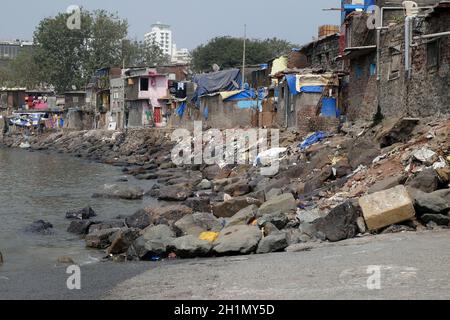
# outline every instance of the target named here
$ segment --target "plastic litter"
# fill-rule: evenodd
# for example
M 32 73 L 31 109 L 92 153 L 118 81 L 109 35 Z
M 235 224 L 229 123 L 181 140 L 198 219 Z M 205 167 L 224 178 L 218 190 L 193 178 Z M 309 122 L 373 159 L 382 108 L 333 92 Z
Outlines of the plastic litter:
M 413 152 L 412 156 L 416 159 L 424 163 L 427 162 L 431 161 L 432 159 L 436 154 L 435 152 L 426 148 L 423 148 Z
M 329 136 L 327 133 L 320 131 L 311 135 L 302 142 L 299 146 L 299 147 L 302 151 L 306 150 L 311 146 L 316 143 L 321 141 L 329 137 Z
M 281 154 L 287 151 L 287 148 L 273 148 L 259 154 L 254 161 L 254 166 L 270 164 L 275 160 L 281 160 L 280 155 Z

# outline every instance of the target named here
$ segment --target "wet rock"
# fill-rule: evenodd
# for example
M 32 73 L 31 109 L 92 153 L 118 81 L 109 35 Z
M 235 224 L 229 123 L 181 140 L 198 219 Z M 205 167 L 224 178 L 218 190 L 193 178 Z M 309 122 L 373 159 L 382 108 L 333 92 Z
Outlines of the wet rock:
M 351 141 L 351 145 L 349 148 L 348 156 L 349 162 L 353 170 L 357 169 L 361 165 L 367 166 L 371 164 L 376 157 L 380 155 L 380 151 L 378 147 L 372 142 L 368 140 L 360 140 L 355 142 Z
M 146 208 L 145 211 L 150 215 L 151 219 L 151 223 L 155 225 L 163 224 L 170 225 L 183 218 L 184 216 L 193 214 L 193 210 L 187 206 L 181 205 L 174 205 L 170 206 L 156 208 Z
M 136 239 L 140 236 L 139 235 L 140 230 L 138 229 L 134 229 L 124 228 L 126 229 L 122 229 L 115 235 L 110 247 L 108 249 L 107 253 L 115 255 L 125 253 Z
M 177 184 L 179 185 L 174 185 L 163 187 L 160 190 L 158 198 L 159 200 L 168 201 L 184 201 L 188 198 L 193 194 L 192 191 L 188 185 L 184 184 Z
M 273 252 L 278 252 L 282 251 L 288 247 L 287 235 L 283 232 L 278 232 L 280 233 L 275 233 L 263 238 L 260 242 L 258 246 L 257 253 L 260 254 L 265 254 Z
M 85 235 L 89 233 L 89 229 L 92 224 L 94 224 L 95 223 L 89 220 L 75 220 L 74 222 L 73 220 L 67 230 L 67 232 L 79 235 Z
M 125 221 L 126 225 L 130 228 L 144 229 L 148 227 L 152 223 L 152 219 L 148 212 L 145 210 L 140 210 L 125 219 Z
M 304 188 L 304 193 L 310 193 L 314 191 L 323 187 L 326 181 L 330 179 L 333 175 L 333 171 L 331 166 L 327 166 L 323 168 L 322 168 L 319 173 L 312 175 L 306 182 Z
M 355 237 L 358 233 L 359 229 L 358 230 L 357 219 L 360 216 L 357 210 L 350 201 L 349 201 L 329 211 L 331 212 L 325 217 L 315 220 L 312 225 L 316 231 L 324 234 L 329 241 L 334 242 L 343 240 Z
M 200 240 L 196 237 L 191 235 L 186 235 L 188 236 L 181 237 L 174 240 L 169 244 L 167 248 L 168 252 L 174 252 L 178 257 L 183 258 L 188 258 L 205 257 L 209 255 L 212 249 L 212 244 L 208 243 L 210 242 Z
M 272 189 L 265 194 L 267 202 L 283 194 L 282 190 L 279 188 L 275 188 L 273 189 Z
M 396 175 L 398 176 L 389 177 L 385 179 L 374 184 L 368 191 L 369 195 L 370 194 L 390 189 L 403 184 L 405 183 L 407 179 L 407 175 Z
M 53 225 L 50 223 L 46 221 L 42 220 L 39 220 L 34 222 L 25 229 L 25 232 L 32 233 L 34 233 L 44 235 L 50 235 L 54 233 L 53 230 Z
M 264 216 L 265 214 L 288 213 L 295 212 L 296 208 L 296 202 L 292 194 L 288 193 L 276 197 L 271 200 L 267 201 L 259 207 L 258 216 Z
M 257 218 L 258 214 L 258 208 L 255 204 L 245 208 L 241 210 L 237 213 L 228 221 L 227 226 L 228 227 L 238 225 L 247 225 Z
M 67 219 L 71 219 L 86 220 L 91 218 L 97 216 L 94 210 L 90 207 L 87 207 L 80 210 L 78 210 L 70 211 L 66 213 L 66 217 Z
M 95 222 L 89 227 L 89 233 L 92 233 L 96 231 L 108 229 L 119 229 L 125 227 L 125 224 L 123 220 L 119 219 L 115 220 L 104 221 L 99 223 Z
M 277 213 L 266 214 L 259 218 L 257 222 L 258 226 L 263 227 L 264 227 L 269 223 L 273 225 L 278 229 L 281 230 L 285 228 L 289 221 L 289 218 L 283 213 L 279 213 L 275 212 Z
M 406 186 L 420 190 L 424 192 L 429 193 L 433 192 L 437 190 L 439 185 L 439 177 L 434 169 L 430 168 L 431 169 L 426 169 L 412 177 L 406 182 Z
M 218 238 L 215 243 L 214 249 L 213 247 L 214 252 L 220 255 L 226 255 L 249 254 L 255 252 L 262 237 L 262 233 L 260 229 L 255 226 L 240 225 L 227 228 L 222 230 Z
M 203 180 L 196 186 L 197 190 L 208 190 L 212 188 L 212 182 L 206 179 Z
M 440 190 L 430 193 L 426 193 L 420 190 L 408 188 L 409 195 L 414 199 L 414 206 L 417 213 L 419 215 L 431 213 L 432 214 L 443 214 L 447 213 L 450 209 L 450 189 Z
M 101 249 L 105 249 L 109 247 L 111 245 L 111 241 L 110 237 L 119 231 L 121 229 L 115 228 L 113 229 L 109 229 L 99 230 L 91 233 L 87 235 L 85 239 L 86 243 L 86 246 L 90 248 Z
M 210 199 L 209 197 L 195 197 L 191 198 L 188 198 L 183 204 L 193 209 L 194 212 L 211 212 L 211 208 Z
M 261 205 L 260 201 L 256 199 L 248 197 L 243 196 L 243 197 L 232 198 L 231 200 L 223 202 L 217 203 L 212 204 L 213 213 L 216 217 L 221 218 L 228 218 L 233 217 L 236 213 L 245 208 L 253 204 L 257 205 Z
M 433 222 L 437 224 L 435 225 L 442 226 L 450 226 L 450 218 L 448 215 L 438 214 L 423 214 L 420 219 L 426 224 L 428 224 L 429 222 Z
M 229 185 L 224 188 L 224 192 L 234 197 L 237 197 L 242 196 L 248 194 L 251 190 L 248 181 L 244 181 L 242 180 L 238 182 L 230 185 Z
M 143 198 L 144 193 L 142 189 L 138 187 L 132 186 L 114 184 L 112 185 L 105 185 L 92 195 L 95 198 L 122 199 L 127 200 L 138 200 Z
M 130 259 L 148 260 L 155 256 L 164 256 L 166 253 L 168 244 L 175 239 L 170 239 L 170 241 L 166 242 L 162 240 L 149 241 L 140 236 L 129 248 L 127 252 L 127 257 Z

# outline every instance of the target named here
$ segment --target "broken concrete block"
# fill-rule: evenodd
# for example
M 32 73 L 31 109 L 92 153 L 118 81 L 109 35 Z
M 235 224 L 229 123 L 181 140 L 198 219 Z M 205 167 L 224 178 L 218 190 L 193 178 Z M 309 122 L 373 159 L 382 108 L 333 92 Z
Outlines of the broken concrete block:
M 405 187 L 403 186 L 397 186 L 397 187 L 387 190 L 379 192 L 360 198 L 359 203 L 362 209 L 364 218 L 368 229 L 372 231 L 411 219 L 415 216 L 415 212 L 413 203 Z

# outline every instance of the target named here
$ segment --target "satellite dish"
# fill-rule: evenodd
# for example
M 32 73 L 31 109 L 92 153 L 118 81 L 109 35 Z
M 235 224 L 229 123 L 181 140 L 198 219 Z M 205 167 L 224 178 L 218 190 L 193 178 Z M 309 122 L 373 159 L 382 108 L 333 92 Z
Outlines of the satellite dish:
M 213 64 L 212 68 L 214 72 L 216 72 L 220 71 L 220 66 L 216 64 Z

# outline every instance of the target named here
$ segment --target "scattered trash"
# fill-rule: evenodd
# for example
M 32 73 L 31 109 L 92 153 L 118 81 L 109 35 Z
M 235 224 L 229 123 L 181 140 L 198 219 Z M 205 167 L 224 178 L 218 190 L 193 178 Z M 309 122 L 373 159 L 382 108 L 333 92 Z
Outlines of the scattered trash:
M 30 143 L 26 142 L 22 142 L 19 147 L 19 148 L 24 149 L 29 149 L 31 147 Z
M 372 163 L 375 164 L 381 161 L 382 160 L 386 159 L 388 155 L 386 154 L 379 156 L 378 157 L 374 159 Z
M 159 256 L 152 256 L 150 260 L 153 262 L 157 262 L 162 260 L 163 259 Z
M 303 151 L 307 150 L 308 148 L 314 144 L 323 140 L 329 137 L 329 136 L 327 133 L 320 131 L 311 135 L 304 140 L 299 146 L 299 148 Z
M 447 162 L 446 164 L 445 158 L 444 160 L 441 156 L 439 161 L 434 163 L 433 165 L 433 169 L 438 170 L 438 169 L 442 169 L 447 167 Z
M 287 152 L 287 148 L 273 148 L 259 154 L 256 158 L 254 162 L 254 166 L 263 165 L 263 166 L 272 164 L 274 161 L 278 160 L 282 160 L 283 157 L 280 157 L 280 154 Z
M 212 243 L 217 240 L 218 236 L 219 238 L 219 233 L 215 232 L 204 232 L 200 234 L 199 239 L 200 240 L 207 241 L 211 243 Z
M 416 159 L 423 163 L 426 163 L 431 161 L 436 154 L 435 152 L 424 147 L 424 148 L 418 150 L 412 153 L 412 156 Z

